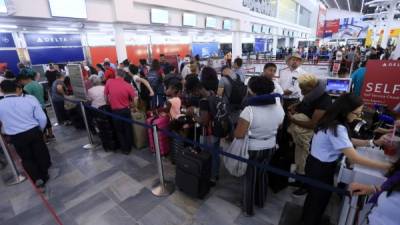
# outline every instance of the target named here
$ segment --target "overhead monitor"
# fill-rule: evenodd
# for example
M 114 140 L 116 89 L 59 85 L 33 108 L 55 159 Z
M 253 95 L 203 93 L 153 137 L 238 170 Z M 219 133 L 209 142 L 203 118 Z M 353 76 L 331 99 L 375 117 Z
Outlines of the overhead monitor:
M 269 33 L 269 27 L 265 25 L 262 25 L 261 32 L 262 33 Z
M 169 20 L 169 15 L 167 10 L 152 8 L 151 11 L 151 23 L 162 24 L 168 24 Z
M 351 88 L 351 79 L 349 78 L 328 78 L 327 81 L 326 90 L 329 95 L 338 96 L 345 93 L 349 93 Z
M 5 0 L 0 0 L 0 13 L 7 13 L 8 11 L 7 10 L 7 6 Z
M 230 20 L 224 20 L 223 23 L 223 29 L 226 30 L 231 30 L 232 28 L 232 21 Z
M 49 0 L 49 3 L 51 14 L 54 18 L 55 17 L 79 18 L 82 19 L 87 18 L 86 5 L 85 0 Z
M 206 20 L 206 28 L 217 28 L 217 19 L 213 17 L 208 17 L 207 15 Z
M 190 26 L 195 27 L 197 23 L 197 18 L 195 14 L 187 13 L 183 13 L 183 26 Z
M 261 33 L 261 25 L 257 24 L 253 24 L 252 28 L 252 32 L 257 33 Z

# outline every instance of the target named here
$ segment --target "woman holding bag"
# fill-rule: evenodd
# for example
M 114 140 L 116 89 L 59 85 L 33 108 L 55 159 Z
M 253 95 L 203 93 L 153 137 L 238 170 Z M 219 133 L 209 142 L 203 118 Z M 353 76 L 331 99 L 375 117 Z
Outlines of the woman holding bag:
M 252 160 L 262 164 L 268 164 L 272 156 L 276 146 L 276 136 L 278 128 L 284 120 L 284 111 L 278 99 L 276 104 L 270 104 L 255 106 L 249 106 L 244 109 L 240 115 L 234 135 L 236 139 L 246 139 L 248 134 L 248 152 L 249 160 Z M 268 176 L 266 172 L 251 165 L 247 167 L 244 178 L 243 201 L 243 208 L 245 216 L 250 216 L 254 215 L 253 205 L 263 208 L 266 197 Z M 248 91 L 250 96 L 258 96 L 267 94 L 271 94 L 274 90 L 274 84 L 272 80 L 265 77 L 253 77 L 249 80 L 248 87 L 249 87 Z

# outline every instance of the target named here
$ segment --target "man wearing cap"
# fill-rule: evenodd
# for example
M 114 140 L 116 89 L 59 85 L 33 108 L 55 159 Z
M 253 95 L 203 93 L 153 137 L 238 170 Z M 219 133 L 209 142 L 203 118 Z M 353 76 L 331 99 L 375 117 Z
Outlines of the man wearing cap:
M 299 76 L 306 73 L 301 67 L 302 62 L 303 62 L 302 58 L 298 53 L 294 53 L 287 59 L 287 63 L 288 67 L 280 71 L 279 82 L 279 83 L 282 88 L 284 92 L 284 97 L 283 95 L 284 103 L 284 107 L 285 109 L 290 105 L 299 101 L 301 97 L 301 91 L 297 80 Z

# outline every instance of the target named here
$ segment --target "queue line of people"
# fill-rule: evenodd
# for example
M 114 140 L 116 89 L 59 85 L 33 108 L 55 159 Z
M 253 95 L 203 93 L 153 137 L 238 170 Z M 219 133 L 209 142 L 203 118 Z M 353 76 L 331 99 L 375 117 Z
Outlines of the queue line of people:
M 367 159 L 357 154 L 353 146 L 383 145 L 387 140 L 382 138 L 378 140 L 359 140 L 352 138 L 349 125 L 353 120 L 361 116 L 363 105 L 361 98 L 348 94 L 339 97 L 334 104 L 323 88 L 324 82 L 301 69 L 302 57 L 295 53 L 287 59 L 288 67 L 276 74 L 276 64 L 267 63 L 261 76 L 250 78 L 247 87 L 247 96 L 243 96 L 243 105 L 232 101 L 232 93 L 236 94 L 243 82 L 241 71 L 242 62 L 240 58 L 235 59 L 233 69 L 228 66 L 221 67 L 222 78 L 218 79 L 217 73 L 213 68 L 205 66 L 199 68 L 194 59 L 189 65 L 190 73 L 182 77 L 172 65 L 153 60 L 150 68 L 142 64 L 138 66 L 132 64 L 127 60 L 117 66 L 105 59 L 104 70 L 97 66 L 105 74 L 92 74 L 87 77 L 89 98 L 93 107 L 99 108 L 104 104 L 109 104 L 113 113 L 126 118 L 131 118 L 131 111 L 144 110 L 166 111 L 172 121 L 188 115 L 214 138 L 214 145 L 218 147 L 221 139 L 232 136 L 240 139 L 249 133 L 249 158 L 263 164 L 269 164 L 276 151 L 290 151 L 290 149 L 277 148 L 279 142 L 294 142 L 294 158 L 297 173 L 332 185 L 338 157 L 344 154 L 355 163 L 383 170 L 393 170 L 393 166 Z M 51 164 L 46 146 L 41 135 L 39 142 L 38 135 L 48 122 L 39 98 L 33 98 L 28 95 L 22 95 L 20 84 L 25 85 L 28 93 L 35 95 L 30 86 L 31 81 L 23 76 L 18 78 L 19 83 L 14 80 L 1 82 L 1 89 L 6 97 L 0 104 L 25 104 L 28 109 L 15 113 L 18 107 L 0 107 L 0 119 L 5 129 L 5 134 L 9 135 L 23 161 L 24 166 L 40 188 L 49 180 L 46 172 Z M 254 213 L 253 206 L 264 207 L 269 176 L 265 172 L 252 166 L 248 166 L 244 180 L 243 199 L 242 203 L 244 214 L 251 217 Z M 306 225 L 319 224 L 330 197 L 330 192 L 303 185 L 293 193 L 299 196 L 308 194 L 304 205 L 302 221 Z M 51 95 L 57 114 L 61 113 L 66 93 L 63 73 L 56 73 L 56 77 L 51 86 Z M 132 125 L 121 121 L 114 121 L 123 154 L 129 154 L 132 147 Z M 224 110 L 228 111 L 228 131 L 224 136 L 216 135 L 214 119 L 220 109 L 215 107 L 221 102 L 228 106 Z M 220 156 L 213 153 L 212 176 L 215 183 L 219 180 Z M 20 117 L 30 125 L 14 132 L 15 123 Z M 40 153 L 45 162 L 32 160 L 32 155 L 23 155 L 25 151 Z M 31 142 L 17 143 L 22 138 L 28 138 L 38 145 L 32 146 Z M 281 141 L 277 136 L 278 132 L 287 134 L 281 136 Z M 269 97 L 273 94 L 281 94 L 281 97 Z M 143 92 L 147 92 L 146 98 Z

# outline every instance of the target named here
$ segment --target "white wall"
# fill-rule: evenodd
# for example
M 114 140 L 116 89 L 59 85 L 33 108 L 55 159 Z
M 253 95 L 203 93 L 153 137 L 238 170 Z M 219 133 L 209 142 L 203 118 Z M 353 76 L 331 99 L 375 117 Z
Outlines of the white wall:
M 343 18 L 349 18 L 354 17 L 358 18 L 362 16 L 359 12 L 350 12 L 346 10 L 340 10 L 332 8 L 328 8 L 330 9 L 327 9 L 326 18 L 326 20 L 331 20 Z

